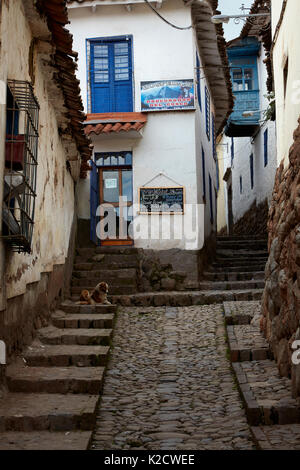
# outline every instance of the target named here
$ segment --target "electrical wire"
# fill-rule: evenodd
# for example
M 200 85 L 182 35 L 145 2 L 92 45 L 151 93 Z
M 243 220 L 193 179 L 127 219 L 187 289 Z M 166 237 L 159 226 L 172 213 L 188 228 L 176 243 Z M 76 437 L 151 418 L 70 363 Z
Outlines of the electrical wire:
M 144 0 L 144 1 L 155 14 L 162 20 L 170 26 L 176 29 L 181 30 L 188 30 L 192 29 L 192 25 L 191 25 L 187 27 L 180 27 L 175 25 L 162 16 L 150 3 L 148 0 Z

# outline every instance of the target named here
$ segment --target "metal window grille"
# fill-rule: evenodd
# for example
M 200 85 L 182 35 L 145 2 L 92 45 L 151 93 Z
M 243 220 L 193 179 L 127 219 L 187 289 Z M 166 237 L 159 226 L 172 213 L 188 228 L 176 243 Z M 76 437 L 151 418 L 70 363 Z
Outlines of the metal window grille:
M 36 191 L 37 159 L 38 151 L 38 132 L 39 104 L 33 93 L 33 89 L 30 83 L 26 81 L 8 80 L 7 85 L 7 101 L 5 155 L 4 190 L 2 220 L 2 239 L 11 246 L 13 251 L 30 253 L 33 232 Z

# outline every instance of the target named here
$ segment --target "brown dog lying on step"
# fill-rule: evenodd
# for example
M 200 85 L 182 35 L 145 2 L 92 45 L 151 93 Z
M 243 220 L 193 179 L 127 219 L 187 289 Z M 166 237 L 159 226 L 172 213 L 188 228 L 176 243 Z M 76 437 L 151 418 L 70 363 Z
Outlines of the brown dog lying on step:
M 112 304 L 108 301 L 107 297 L 108 289 L 108 284 L 104 282 L 101 282 L 97 284 L 97 285 L 91 293 L 90 294 L 88 290 L 83 290 L 81 293 L 79 302 L 77 302 L 77 304 L 84 305 L 107 304 L 105 305 Z

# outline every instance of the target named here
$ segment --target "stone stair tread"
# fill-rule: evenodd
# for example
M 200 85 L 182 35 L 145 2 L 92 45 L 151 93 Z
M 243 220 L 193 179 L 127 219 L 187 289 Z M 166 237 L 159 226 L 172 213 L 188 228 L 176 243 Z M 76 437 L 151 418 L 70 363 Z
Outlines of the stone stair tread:
M 265 273 L 262 269 L 262 271 L 248 272 L 238 272 L 240 273 L 229 272 L 223 271 L 225 272 L 211 272 L 207 271 L 203 273 L 203 277 L 204 277 L 203 281 L 211 281 L 209 282 L 218 281 L 216 282 L 222 281 L 226 281 L 233 282 L 231 281 L 253 280 L 264 280 L 265 278 Z
M 227 331 L 230 350 L 231 360 L 232 362 L 256 360 L 262 360 L 271 358 L 270 349 L 269 344 L 263 336 L 258 325 L 247 324 L 249 325 L 237 325 L 227 326 Z
M 258 449 L 263 450 L 300 450 L 300 424 L 291 424 L 289 425 L 258 426 L 251 426 L 251 431 L 258 448 Z
M 235 372 L 240 390 L 245 404 L 245 408 L 249 424 L 253 426 L 257 426 L 261 424 L 271 425 L 278 424 L 283 425 L 300 423 L 300 401 L 292 398 L 291 379 L 280 376 L 277 365 L 273 360 L 262 360 L 260 361 L 252 361 L 233 363 L 233 368 Z
M 112 304 L 111 305 L 107 304 L 85 305 L 81 305 L 69 300 L 65 302 L 60 305 L 60 309 L 55 312 L 72 313 L 79 313 L 90 314 L 88 313 L 98 314 L 113 313 L 117 310 L 117 306 Z
M 225 318 L 227 325 L 231 325 L 236 324 L 244 325 L 249 324 L 252 319 L 255 315 L 261 311 L 261 305 L 260 301 L 254 301 L 227 301 L 223 302 L 223 306 L 225 315 Z
M 43 343 L 48 341 L 52 344 L 69 344 L 73 343 L 75 344 L 82 345 L 87 344 L 88 341 L 105 339 L 109 340 L 112 336 L 112 328 L 69 328 L 65 329 L 61 328 L 57 328 L 51 325 L 45 328 L 38 329 L 38 335 L 40 339 Z M 50 341 L 57 341 L 57 343 L 53 343 Z
M 17 432 L 9 431 L 11 432 L 5 432 L 0 434 L 0 450 L 75 450 L 87 450 L 91 436 L 91 431 L 80 431 L 58 432 L 45 431 Z
M 103 278 L 112 276 L 116 277 L 116 276 L 121 278 L 124 277 L 130 276 L 135 277 L 136 275 L 136 269 L 134 268 L 126 268 L 120 269 L 119 273 L 118 271 L 117 273 L 115 269 L 110 269 L 88 270 L 83 270 L 74 268 L 73 276 L 77 277 L 75 278 L 86 277 L 91 276 L 95 278 L 99 277 Z
M 113 327 L 114 319 L 114 314 L 108 314 L 86 313 L 73 313 L 57 312 L 52 315 L 52 323 L 57 327 L 62 329 L 66 328 L 74 329 L 81 328 L 85 329 L 96 328 L 96 329 L 111 328 Z
M 200 282 L 200 287 L 201 289 L 206 291 L 211 290 L 228 290 L 245 289 L 249 288 L 250 289 L 263 288 L 264 286 L 264 281 L 262 280 L 245 280 L 243 281 L 204 281 Z
M 9 390 L 13 392 L 45 393 L 88 393 L 97 394 L 101 390 L 105 367 L 77 367 L 73 366 L 65 367 L 29 367 L 23 363 L 19 362 L 8 366 L 6 375 Z
M 68 365 L 85 366 L 102 366 L 106 360 L 109 350 L 108 346 L 59 345 L 51 345 L 35 344 L 28 348 L 24 351 L 23 356 L 29 366 L 70 366 Z
M 1 441 L 1 432 L 10 431 L 32 431 L 36 430 L 69 431 L 79 428 L 83 430 L 92 430 L 95 420 L 95 412 L 99 397 L 98 395 L 93 395 L 69 394 L 65 395 L 61 394 L 49 394 L 43 393 L 39 394 L 33 393 L 8 393 L 4 398 L 0 400 L 0 443 Z

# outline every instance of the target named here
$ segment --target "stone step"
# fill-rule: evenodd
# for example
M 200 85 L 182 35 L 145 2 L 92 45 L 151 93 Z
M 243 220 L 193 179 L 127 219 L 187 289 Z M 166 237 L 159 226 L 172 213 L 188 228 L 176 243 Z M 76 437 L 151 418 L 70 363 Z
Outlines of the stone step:
M 245 240 L 249 241 L 264 240 L 267 244 L 268 239 L 258 235 L 228 235 L 224 236 L 217 236 L 217 241 L 233 241 Z
M 73 278 L 84 279 L 88 277 L 92 277 L 99 280 L 101 278 L 105 280 L 116 278 L 124 279 L 129 278 L 136 279 L 136 269 L 132 268 L 128 269 L 121 269 L 117 271 L 113 269 L 98 270 L 77 270 L 74 266 Z
M 60 329 L 54 326 L 50 326 L 38 330 L 38 336 L 40 340 L 43 344 L 54 345 L 58 345 L 62 344 L 69 345 L 90 345 L 109 345 L 112 337 L 112 329 L 79 329 L 81 328 L 73 329 Z
M 117 285 L 115 286 L 111 286 L 109 289 L 109 295 L 128 295 L 136 293 L 137 289 L 135 286 L 126 286 Z M 86 289 L 91 291 L 95 286 L 89 285 L 86 284 L 79 287 L 71 287 L 70 292 L 71 290 L 71 295 L 77 295 L 79 296 L 82 290 L 86 290 Z
M 256 239 L 258 240 L 233 240 L 235 241 L 230 240 L 226 241 L 222 240 L 222 241 L 217 240 L 217 250 L 222 249 L 229 249 L 236 250 L 234 249 L 262 250 L 267 250 L 267 244 L 266 240 L 262 240 Z
M 246 259 L 242 259 L 234 257 L 235 258 L 229 258 L 215 259 L 214 263 L 212 263 L 212 266 L 224 267 L 229 266 L 227 267 L 242 266 L 251 266 L 256 265 L 265 266 L 266 262 L 267 262 L 267 258 L 257 258 L 253 257 Z
M 122 286 L 136 287 L 136 278 L 120 277 L 113 277 L 109 278 L 105 277 L 94 277 L 91 273 L 84 278 L 79 279 L 73 277 L 71 283 L 72 286 L 75 287 L 89 286 L 89 290 L 93 290 L 98 283 L 102 281 L 98 280 L 100 279 L 104 280 L 109 286 L 109 290 L 115 287 Z
M 246 258 L 246 259 L 254 257 L 257 258 L 261 258 L 268 259 L 268 252 L 266 251 L 260 251 L 238 250 L 218 250 L 217 249 L 216 254 L 217 259 L 224 259 L 222 258 L 229 259 Z
M 253 264 L 230 266 L 222 266 L 218 264 L 214 264 L 207 269 L 211 272 L 224 272 L 229 273 L 227 272 L 233 273 L 238 272 L 236 273 L 243 272 L 251 272 L 264 271 L 265 267 L 264 263 L 260 264 Z
M 96 395 L 100 393 L 103 383 L 104 367 L 68 367 L 64 368 L 60 367 L 29 367 L 24 364 L 15 364 L 8 366 L 6 375 L 8 388 L 10 392 L 28 393 L 47 393 L 64 394 L 71 393 Z
M 250 280 L 248 281 L 226 281 L 204 282 L 200 282 L 199 286 L 201 290 L 207 291 L 212 290 L 235 290 L 242 289 L 240 290 L 247 289 L 263 289 L 264 287 L 264 280 L 259 281 L 255 280 Z
M 0 400 L 0 442 L 2 441 L 1 437 L 1 433 L 8 431 L 60 431 L 72 431 L 78 429 L 85 431 L 93 430 L 96 419 L 96 407 L 99 399 L 99 395 L 93 395 L 69 394 L 65 395 L 57 394 L 51 394 L 9 393 L 4 398 Z
M 265 272 L 263 271 L 259 271 L 255 272 L 232 272 L 234 273 L 226 272 L 205 272 L 204 275 L 204 280 L 211 281 L 235 281 L 258 280 L 264 280 L 265 276 Z
M 273 425 L 300 424 L 300 405 L 297 400 L 292 398 L 291 380 L 280 375 L 275 361 L 267 360 L 261 361 L 257 361 L 233 363 L 232 365 L 236 375 L 238 384 L 244 403 L 248 421 L 251 426 L 259 426 L 260 424 Z
M 87 450 L 89 447 L 91 436 L 91 431 L 85 431 L 58 432 L 44 431 L 33 431 L 31 432 L 5 432 L 0 434 L 0 450 L 75 450 L 73 451 Z
M 265 338 L 262 335 L 259 326 L 249 324 L 247 325 L 227 325 L 227 331 L 231 362 L 256 361 L 269 359 L 273 359 L 269 345 Z
M 60 311 L 62 311 L 66 313 L 74 313 L 91 314 L 89 313 L 98 314 L 108 314 L 115 313 L 117 310 L 117 306 L 112 304 L 111 305 L 107 304 L 84 305 L 77 304 L 73 302 L 68 300 L 69 301 L 66 301 L 60 305 Z
M 70 366 L 87 367 L 102 366 L 106 365 L 108 359 L 109 347 L 107 346 L 89 346 L 67 345 L 45 345 L 39 344 L 26 349 L 23 354 L 25 360 L 28 366 L 37 367 L 63 367 Z
M 87 248 L 77 248 L 76 250 L 76 254 L 80 256 L 93 256 L 98 254 L 115 255 L 137 255 L 139 251 L 138 248 L 137 248 L 130 246 L 101 246 L 103 247 Z
M 75 256 L 74 271 L 89 270 L 103 271 L 108 270 L 118 270 L 137 269 L 139 262 L 135 259 L 121 259 L 117 260 L 113 259 L 111 260 L 107 258 L 102 261 L 103 262 L 88 261 L 87 258 Z
M 256 445 L 259 450 L 270 450 L 277 451 L 281 450 L 290 451 L 300 450 L 300 424 L 293 424 L 289 425 L 284 425 L 262 426 L 253 426 L 250 428 L 254 441 Z
M 83 253 L 79 255 L 76 255 L 75 260 L 75 264 L 88 262 L 93 265 L 97 265 L 97 269 L 114 269 L 116 265 L 122 268 L 134 268 L 138 266 L 139 261 L 136 255 L 128 254 L 95 254 L 93 255 L 88 253 L 84 254 Z
M 260 314 L 261 310 L 261 302 L 256 300 L 257 301 L 236 301 L 232 302 L 232 301 L 223 302 L 223 307 L 225 316 L 226 324 L 229 325 L 245 325 L 250 324 L 251 321 L 256 314 Z
M 263 289 L 256 289 L 254 290 L 219 291 L 221 290 L 210 291 L 162 292 L 139 293 L 134 295 L 112 296 L 110 297 L 113 302 L 123 306 L 173 306 L 177 307 L 184 306 L 198 305 L 221 304 L 225 301 L 243 301 L 261 300 Z
M 105 328 L 112 328 L 114 321 L 114 314 L 103 314 L 93 313 L 90 309 L 89 313 L 67 313 L 59 311 L 52 315 L 52 322 L 54 326 L 61 329 L 66 328 L 74 329 L 79 328 L 87 329 L 90 328 L 102 329 Z M 89 306 L 86 307 L 89 308 Z

